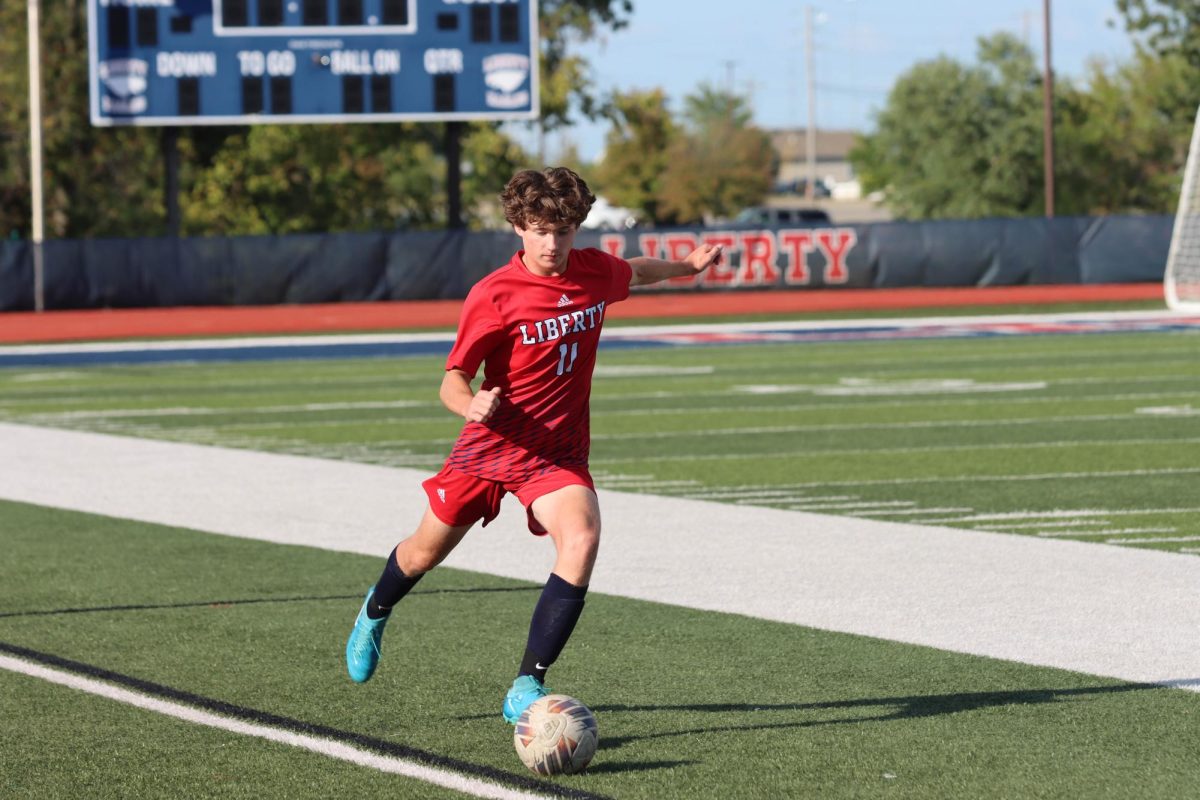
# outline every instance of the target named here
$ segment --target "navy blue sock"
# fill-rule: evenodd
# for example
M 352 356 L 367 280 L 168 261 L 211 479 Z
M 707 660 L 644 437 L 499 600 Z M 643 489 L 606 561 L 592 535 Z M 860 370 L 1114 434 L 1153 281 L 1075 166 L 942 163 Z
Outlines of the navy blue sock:
M 392 607 L 402 599 L 416 584 L 423 577 L 423 573 L 414 577 L 407 576 L 400 568 L 396 561 L 396 553 L 394 549 L 387 559 L 387 563 L 375 587 L 375 591 L 367 604 L 367 616 L 372 619 L 378 619 L 388 615 Z
M 525 654 L 517 676 L 531 675 L 544 682 L 546 670 L 558 657 L 572 633 L 583 609 L 587 586 L 574 586 L 552 572 L 543 590 L 532 616 Z

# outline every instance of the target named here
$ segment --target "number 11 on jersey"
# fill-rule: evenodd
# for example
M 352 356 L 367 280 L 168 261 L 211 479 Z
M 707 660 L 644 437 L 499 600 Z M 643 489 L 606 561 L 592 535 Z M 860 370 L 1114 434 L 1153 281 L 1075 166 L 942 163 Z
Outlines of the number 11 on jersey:
M 560 358 L 558 363 L 556 375 L 561 376 L 572 371 L 577 356 L 578 342 L 572 342 L 569 347 L 565 342 L 559 345 Z

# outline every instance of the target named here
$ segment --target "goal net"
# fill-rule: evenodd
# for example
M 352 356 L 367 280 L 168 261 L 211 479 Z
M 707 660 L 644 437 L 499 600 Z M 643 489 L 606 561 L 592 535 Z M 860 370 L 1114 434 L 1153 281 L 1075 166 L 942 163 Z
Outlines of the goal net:
M 1164 278 L 1164 292 L 1168 307 L 1174 310 L 1200 311 L 1200 178 L 1197 174 L 1200 169 L 1200 112 L 1198 112 L 1188 153 L 1180 198 L 1176 214 Z

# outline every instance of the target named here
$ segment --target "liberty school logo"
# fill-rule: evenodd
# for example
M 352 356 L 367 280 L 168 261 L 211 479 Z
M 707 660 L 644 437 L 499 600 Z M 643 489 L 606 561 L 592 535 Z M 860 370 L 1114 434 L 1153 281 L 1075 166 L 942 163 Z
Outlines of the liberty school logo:
M 140 59 L 127 58 L 123 59 L 110 59 L 99 63 L 97 72 L 104 91 L 100 98 L 100 108 L 104 113 L 127 114 L 139 114 L 145 112 L 148 104 L 145 94 L 148 87 L 149 63 Z
M 485 102 L 490 108 L 507 109 L 521 108 L 530 104 L 530 90 L 521 88 L 527 84 L 530 73 L 530 60 L 527 56 L 516 53 L 501 53 L 485 57 L 482 62 L 485 83 L 488 89 L 485 95 Z
M 518 326 L 522 345 L 531 345 L 567 337 L 572 334 L 586 332 L 602 325 L 606 303 L 602 301 L 596 304 L 583 309 L 569 312 L 533 322 L 532 327 L 527 323 L 523 323 Z M 562 306 L 562 299 L 566 299 L 569 305 L 571 301 L 564 295 L 557 305 Z

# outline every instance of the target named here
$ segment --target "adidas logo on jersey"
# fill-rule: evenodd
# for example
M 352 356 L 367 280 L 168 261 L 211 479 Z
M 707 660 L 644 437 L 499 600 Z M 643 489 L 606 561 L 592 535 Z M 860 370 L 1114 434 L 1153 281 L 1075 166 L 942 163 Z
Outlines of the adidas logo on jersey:
M 571 304 L 571 301 L 568 296 L 564 293 L 560 298 L 557 303 L 557 307 L 560 308 Z

